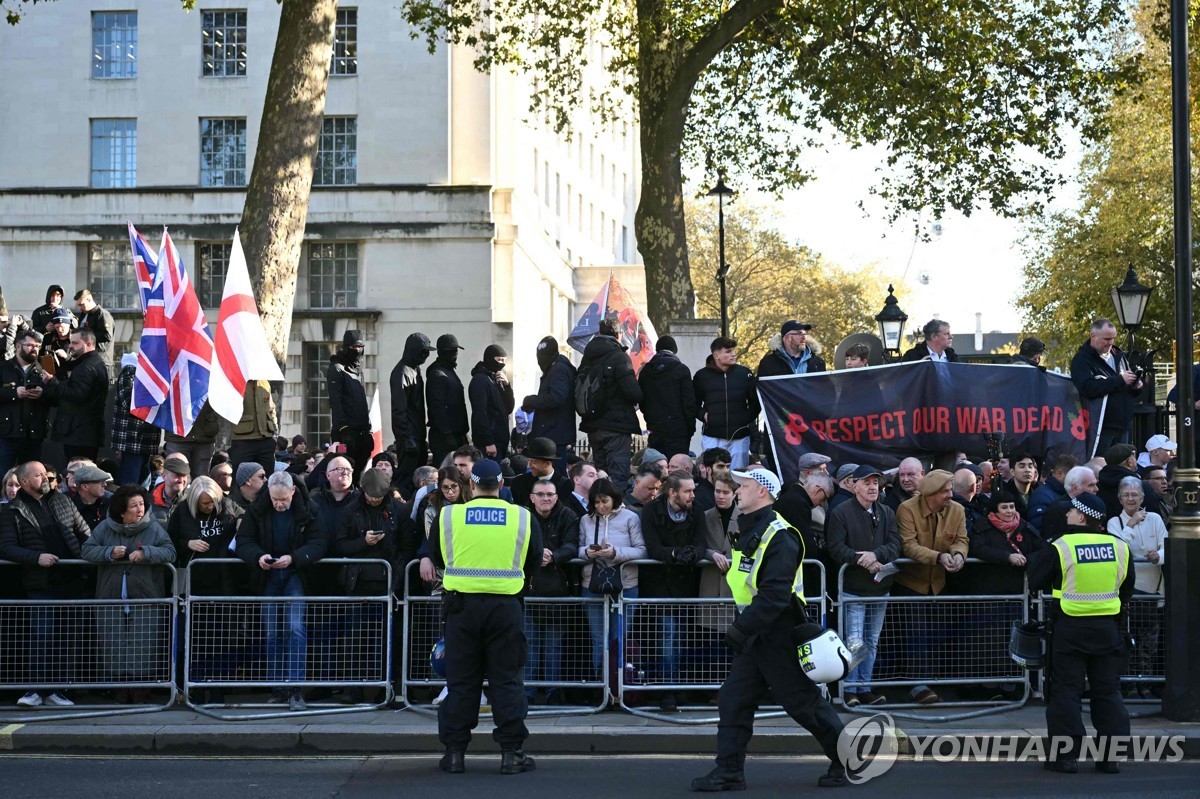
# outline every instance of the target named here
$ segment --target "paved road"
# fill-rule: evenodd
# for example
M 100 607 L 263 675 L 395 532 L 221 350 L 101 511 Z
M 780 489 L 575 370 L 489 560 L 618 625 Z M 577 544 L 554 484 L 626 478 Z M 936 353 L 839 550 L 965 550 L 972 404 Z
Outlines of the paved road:
M 0 784 L 3 796 L 66 799 L 151 799 L 199 796 L 207 797 L 277 796 L 292 799 L 335 797 L 343 799 L 395 799 L 402 796 L 475 799 L 509 791 L 523 799 L 559 799 L 572 796 L 661 799 L 687 796 L 689 780 L 712 767 L 708 758 L 668 756 L 542 757 L 535 773 L 506 777 L 498 775 L 498 755 L 468 756 L 466 775 L 445 775 L 436 769 L 436 760 L 425 756 L 402 756 L 279 758 L 0 756 Z M 1121 776 L 1100 775 L 1088 770 L 1074 776 L 1046 773 L 1035 764 L 943 764 L 901 762 L 881 778 L 836 795 L 928 799 L 932 796 L 986 797 L 1131 797 L 1195 797 L 1200 779 L 1200 762 L 1126 765 Z M 756 758 L 748 764 L 749 795 L 780 797 L 816 791 L 814 782 L 825 766 L 817 758 Z

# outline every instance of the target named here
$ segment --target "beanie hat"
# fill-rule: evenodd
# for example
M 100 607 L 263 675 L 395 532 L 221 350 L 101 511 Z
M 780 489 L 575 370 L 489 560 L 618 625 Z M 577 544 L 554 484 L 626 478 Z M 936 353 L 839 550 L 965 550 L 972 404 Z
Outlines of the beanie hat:
M 678 354 L 678 346 L 673 336 L 668 335 L 664 335 L 657 340 L 656 347 L 656 351 L 668 351 Z
M 507 357 L 507 352 L 501 345 L 495 344 L 490 344 L 485 348 L 483 356 L 485 360 L 498 357 Z
M 244 462 L 239 464 L 235 473 L 235 486 L 240 487 L 243 485 L 261 469 L 261 465 L 256 462 Z

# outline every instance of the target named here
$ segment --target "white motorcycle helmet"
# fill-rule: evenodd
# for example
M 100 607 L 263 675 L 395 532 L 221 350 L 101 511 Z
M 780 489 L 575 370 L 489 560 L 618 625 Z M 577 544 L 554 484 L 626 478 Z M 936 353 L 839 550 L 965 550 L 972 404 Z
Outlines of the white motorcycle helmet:
M 797 646 L 797 653 L 802 669 L 810 680 L 818 685 L 837 681 L 846 677 L 853 666 L 854 660 L 852 654 L 835 632 L 831 630 L 822 630 L 818 635 Z

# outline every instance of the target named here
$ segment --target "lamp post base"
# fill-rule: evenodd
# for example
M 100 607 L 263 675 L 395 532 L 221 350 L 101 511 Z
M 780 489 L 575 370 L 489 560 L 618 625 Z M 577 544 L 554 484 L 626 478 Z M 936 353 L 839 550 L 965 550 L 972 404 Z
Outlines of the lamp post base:
M 1165 576 L 1166 592 L 1166 683 L 1162 699 L 1164 716 L 1173 721 L 1200 722 L 1200 473 L 1200 469 L 1178 469 L 1176 476 L 1176 507 L 1171 519 L 1171 530 L 1166 542 Z

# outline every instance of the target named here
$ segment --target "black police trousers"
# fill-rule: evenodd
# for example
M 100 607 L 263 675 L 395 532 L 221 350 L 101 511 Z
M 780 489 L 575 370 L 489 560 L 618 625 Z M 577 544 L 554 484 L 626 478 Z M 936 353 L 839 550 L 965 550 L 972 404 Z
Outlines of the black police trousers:
M 448 694 L 438 708 L 439 739 L 447 749 L 465 751 L 479 720 L 479 708 L 485 675 L 489 683 L 488 694 L 495 724 L 493 737 L 502 749 L 520 749 L 528 734 L 525 722 L 528 706 L 524 686 L 524 671 L 527 655 L 522 604 L 517 596 L 485 594 L 458 594 L 462 601 L 456 606 L 450 599 L 444 602 L 446 666 Z
M 844 725 L 833 708 L 802 670 L 790 628 L 759 634 L 746 650 L 735 655 L 730 672 L 719 692 L 719 721 L 717 739 L 717 764 L 739 771 L 743 768 L 747 746 L 753 734 L 754 715 L 761 703 L 769 698 L 767 691 L 789 716 L 814 736 L 831 762 L 838 763 L 837 742 Z
M 1081 701 L 1086 682 L 1090 700 L 1092 722 L 1101 741 L 1100 759 L 1107 759 L 1106 736 L 1130 736 L 1129 717 L 1121 696 L 1120 675 L 1125 665 L 1127 656 L 1124 637 L 1117 616 L 1085 618 L 1070 617 L 1060 613 L 1055 620 L 1051 641 L 1050 681 L 1046 709 L 1047 730 L 1051 740 L 1050 757 L 1054 759 L 1078 759 L 1085 730 L 1082 717 Z M 1055 749 L 1054 736 L 1064 736 L 1070 739 L 1069 749 Z

